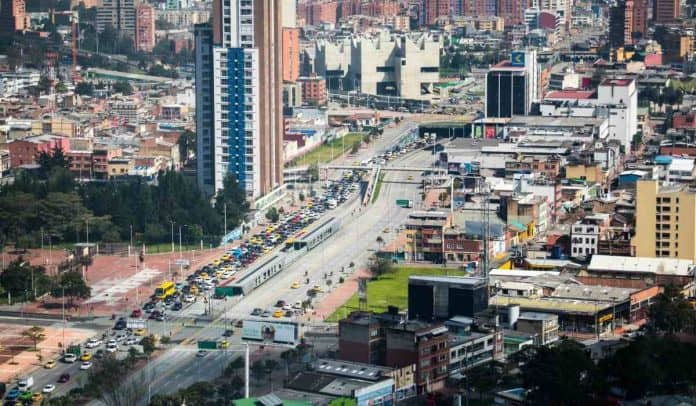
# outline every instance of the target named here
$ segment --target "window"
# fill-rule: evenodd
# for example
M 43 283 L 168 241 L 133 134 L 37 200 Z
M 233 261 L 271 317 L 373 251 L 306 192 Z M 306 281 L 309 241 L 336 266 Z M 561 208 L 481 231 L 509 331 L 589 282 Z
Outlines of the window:
M 439 72 L 439 67 L 421 67 L 420 71 L 422 72 L 420 73 L 435 73 Z

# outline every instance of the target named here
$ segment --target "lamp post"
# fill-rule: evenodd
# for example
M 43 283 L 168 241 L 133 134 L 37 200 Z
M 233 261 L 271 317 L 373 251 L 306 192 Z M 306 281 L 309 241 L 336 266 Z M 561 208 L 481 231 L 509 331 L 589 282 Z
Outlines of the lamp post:
M 170 219 L 171 227 L 171 251 L 172 253 L 175 251 L 174 242 L 174 226 L 175 222 L 171 220 Z

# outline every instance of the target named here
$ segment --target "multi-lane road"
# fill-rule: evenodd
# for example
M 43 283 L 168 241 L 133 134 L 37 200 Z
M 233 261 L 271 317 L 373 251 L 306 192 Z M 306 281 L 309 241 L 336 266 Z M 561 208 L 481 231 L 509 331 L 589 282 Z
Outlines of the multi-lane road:
M 357 194 L 336 209 L 327 211 L 317 224 L 329 217 L 336 217 L 341 223 L 341 228 L 333 236 L 289 266 L 285 270 L 245 297 L 227 301 L 213 300 L 214 321 L 209 323 L 200 321 L 194 325 L 191 320 L 203 316 L 205 305 L 200 301 L 186 307 L 167 322 L 150 321 L 148 327 L 149 332 L 163 336 L 171 335 L 173 343 L 177 343 L 149 362 L 145 368 L 130 378 L 141 384 L 147 383 L 149 393 L 170 393 L 198 381 L 215 379 L 231 360 L 242 354 L 244 349 L 238 331 L 230 338 L 231 348 L 226 351 L 214 351 L 203 357 L 196 357 L 195 341 L 200 340 L 218 340 L 234 320 L 246 318 L 254 308 L 269 309 L 280 299 L 290 304 L 307 299 L 307 290 L 315 285 L 321 286 L 323 291 L 314 301 L 320 301 L 329 291 L 324 274 L 333 273 L 331 286 L 335 288 L 343 268 L 347 273 L 364 265 L 377 246 L 376 238 L 379 234 L 388 242 L 391 234 L 383 234 L 385 228 L 393 229 L 403 223 L 410 210 L 397 207 L 394 200 L 402 198 L 418 201 L 420 174 L 386 171 L 378 200 L 363 207 Z M 53 396 L 64 395 L 72 388 L 85 382 L 87 374 L 83 371 L 79 371 L 79 362 L 71 365 L 60 364 L 53 370 L 40 369 L 32 372 L 36 382 L 34 391 L 49 383 L 55 383 L 61 374 L 68 373 L 72 376 L 68 384 L 58 384 Z M 394 128 L 387 128 L 382 136 L 354 156 L 343 158 L 345 163 L 359 162 L 390 149 L 396 141 L 414 128 L 414 124 L 406 120 Z M 433 159 L 429 152 L 414 151 L 386 164 L 388 165 L 418 167 L 429 167 Z M 99 318 L 92 327 L 96 331 L 103 331 L 109 328 L 113 322 Z M 302 285 L 298 290 L 290 287 L 296 280 Z M 328 174 L 332 178 L 340 177 L 340 171 Z M 144 396 L 140 404 L 148 403 Z M 298 321 L 307 322 L 302 315 Z M 348 267 L 352 261 L 354 268 Z M 94 405 L 101 404 L 95 400 Z

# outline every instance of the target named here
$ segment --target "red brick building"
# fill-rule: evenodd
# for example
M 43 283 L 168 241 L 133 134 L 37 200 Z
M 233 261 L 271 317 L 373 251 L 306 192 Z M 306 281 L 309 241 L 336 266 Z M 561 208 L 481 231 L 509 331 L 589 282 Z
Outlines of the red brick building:
M 431 325 L 416 321 L 409 321 L 386 329 L 386 359 L 385 365 L 391 367 L 403 367 L 414 364 L 416 365 L 415 383 L 416 383 L 417 393 L 421 394 L 442 389 L 448 376 L 449 354 L 449 334 L 447 328 L 441 325 Z
M 136 7 L 135 35 L 134 39 L 136 50 L 143 52 L 151 52 L 155 45 L 155 9 L 152 7 L 145 4 L 141 4 Z
M 522 0 L 497 0 L 497 9 L 498 17 L 502 17 L 504 20 L 504 25 L 507 27 L 524 23 L 524 11 L 526 7 L 526 2 Z
M 319 106 L 325 105 L 327 101 L 327 92 L 325 79 L 322 77 L 314 75 L 316 76 L 304 77 L 299 77 L 296 81 L 302 85 L 302 97 L 304 102 L 308 104 Z
M 9 35 L 14 33 L 17 31 L 23 31 L 25 28 L 25 0 L 0 0 L 0 35 Z
M 7 149 L 9 150 L 11 167 L 14 168 L 24 165 L 31 165 L 36 164 L 36 157 L 41 152 L 51 153 L 57 148 L 67 152 L 70 148 L 69 138 L 50 135 L 40 135 L 12 141 L 7 144 Z

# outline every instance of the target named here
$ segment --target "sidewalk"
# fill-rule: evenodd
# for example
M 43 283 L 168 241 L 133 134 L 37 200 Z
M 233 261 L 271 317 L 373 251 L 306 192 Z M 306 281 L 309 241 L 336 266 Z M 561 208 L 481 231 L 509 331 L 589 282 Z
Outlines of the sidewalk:
M 336 285 L 330 293 L 324 297 L 316 304 L 313 313 L 313 318 L 317 318 L 323 321 L 331 315 L 351 298 L 358 290 L 358 278 L 370 278 L 370 273 L 366 270 L 361 269 L 348 276 L 344 276 L 345 280 L 343 284 Z

